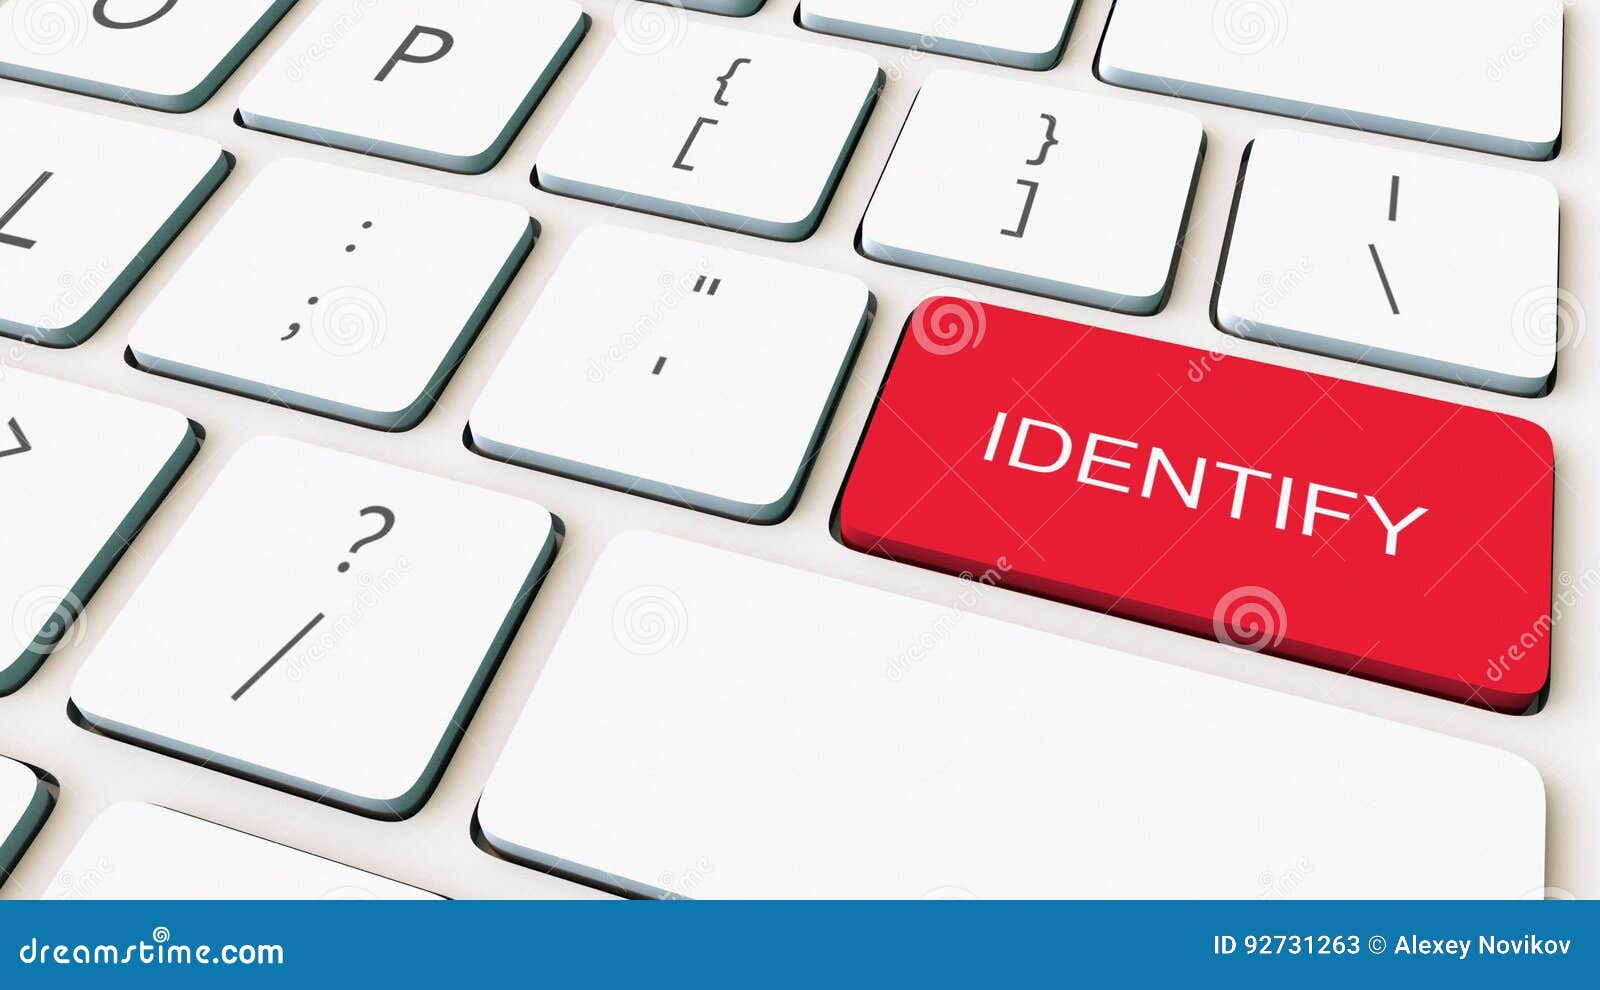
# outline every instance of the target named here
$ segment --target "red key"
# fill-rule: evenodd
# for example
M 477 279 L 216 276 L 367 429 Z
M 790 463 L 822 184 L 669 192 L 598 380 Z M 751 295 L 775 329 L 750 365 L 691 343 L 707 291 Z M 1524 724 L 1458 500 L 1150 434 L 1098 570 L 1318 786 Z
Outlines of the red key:
M 842 538 L 852 548 L 1122 616 L 1504 712 L 1537 711 L 1549 680 L 1554 448 L 1543 428 L 1519 418 L 955 298 L 925 301 L 909 321 L 841 496 L 837 517 Z

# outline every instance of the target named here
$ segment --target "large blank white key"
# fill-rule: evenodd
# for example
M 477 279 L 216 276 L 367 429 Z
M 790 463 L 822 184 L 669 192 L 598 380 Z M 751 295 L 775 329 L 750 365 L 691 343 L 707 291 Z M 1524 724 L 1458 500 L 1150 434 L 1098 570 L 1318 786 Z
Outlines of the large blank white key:
M 32 768 L 8 758 L 0 757 L 0 885 L 4 884 L 50 813 L 54 800 L 51 790 Z
M 932 74 L 923 85 L 860 228 L 862 249 L 875 260 L 1137 315 L 1157 312 L 1168 294 L 1204 142 L 1201 124 L 1188 113 L 1063 90 L 1057 87 L 947 70 Z
M 0 696 L 18 690 L 53 650 L 82 639 L 82 629 L 73 625 L 80 611 L 198 450 L 199 440 L 190 422 L 178 413 L 159 406 L 17 370 L 0 370 L 0 518 L 13 521 L 0 529 Z
M 398 819 L 414 813 L 430 794 L 555 550 L 556 532 L 551 514 L 527 501 L 284 439 L 260 438 L 245 444 L 227 466 L 95 649 L 73 685 L 71 702 L 92 728 L 371 816 Z
M 536 227 L 521 207 L 445 189 L 307 161 L 282 159 L 261 172 L 141 316 L 130 335 L 132 357 L 147 370 L 380 429 L 407 430 L 424 417 L 533 243 Z
M 878 64 L 864 54 L 720 27 L 696 19 L 661 44 L 645 44 L 621 32 L 538 153 L 535 183 L 551 191 L 781 240 L 803 240 L 816 228 L 883 81 Z M 618 8 L 618 18 L 637 16 L 629 3 Z
M 240 116 L 248 126 L 352 150 L 458 172 L 479 173 L 494 166 L 585 32 L 587 18 L 574 0 L 399 0 L 374 5 L 352 18 L 349 0 L 322 0 L 252 80 L 240 98 Z M 338 44 L 322 47 L 323 38 L 338 37 Z
M 167 0 L 24 0 L 0 8 L 0 76 L 170 112 L 190 112 L 203 104 L 292 5 L 295 0 L 230 0 L 226 3 Z
M 228 174 L 229 165 L 220 146 L 209 140 L 26 100 L 0 99 L 0 239 L 0 333 L 51 346 L 79 344 L 93 333 Z
M 1544 793 L 1539 774 L 1523 759 L 1493 749 L 918 601 L 655 534 L 629 533 L 615 539 L 598 562 L 479 802 L 478 821 L 494 848 L 514 858 L 627 893 L 715 898 L 914 898 L 954 887 L 983 898 L 1251 898 L 1267 893 L 1261 879 L 1311 862 L 1293 895 L 1312 898 L 1517 898 L 1544 885 Z M 969 601 L 976 585 L 950 585 L 952 600 Z M 1084 702 L 1100 696 L 1126 699 L 1113 708 Z
M 1268 131 L 1252 142 L 1214 308 L 1221 327 L 1238 335 L 1351 360 L 1521 395 L 1543 395 L 1553 381 L 1563 299 L 1558 290 L 1559 204 L 1556 189 L 1544 178 L 1492 167 L 1296 132 Z
M 155 805 L 123 801 L 105 810 L 91 823 L 43 895 L 47 899 L 104 900 L 296 900 L 439 899 L 435 894 L 239 831 Z
M 1548 159 L 1556 153 L 1562 132 L 1563 4 L 1549 0 L 1353 0 L 1333 4 L 1319 0 L 1216 0 L 1117 0 L 1097 61 L 1097 74 L 1111 84 L 1527 159 Z
M 812 30 L 880 43 L 1031 70 L 1046 70 L 1058 62 L 1079 5 L 1078 0 L 1032 0 L 1026 3 L 1001 3 L 953 5 L 949 0 L 802 0 L 799 10 L 800 24 Z
M 589 229 L 574 243 L 472 412 L 471 439 L 485 453 L 522 464 L 752 522 L 775 523 L 791 512 L 873 307 L 869 291 L 858 279 L 659 235 L 606 226 Z

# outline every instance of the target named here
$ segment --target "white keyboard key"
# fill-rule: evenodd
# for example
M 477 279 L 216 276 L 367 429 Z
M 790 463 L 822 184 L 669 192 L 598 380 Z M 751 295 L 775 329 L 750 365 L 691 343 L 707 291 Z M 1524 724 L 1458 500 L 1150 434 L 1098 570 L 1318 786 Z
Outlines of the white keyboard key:
M 524 210 L 512 204 L 354 170 L 300 160 L 279 160 L 258 175 L 140 317 L 129 338 L 130 351 L 140 367 L 157 373 L 384 430 L 408 430 L 425 416 L 532 245 L 536 228 Z
M 322 0 L 252 80 L 240 98 L 240 117 L 247 126 L 367 154 L 374 154 L 455 172 L 482 173 L 500 159 L 585 32 L 588 19 L 574 0 L 388 0 L 352 17 L 349 0 Z M 321 39 L 339 37 L 338 44 L 324 47 Z
M 58 871 L 55 880 L 44 893 L 45 900 L 299 900 L 438 899 L 438 895 L 245 833 L 159 806 L 123 801 L 103 811 L 91 824 Z
M 664 536 L 628 532 L 603 552 L 483 793 L 477 819 L 493 848 L 513 858 L 629 894 L 726 898 L 915 898 L 954 887 L 984 898 L 1249 898 L 1262 896 L 1261 878 L 1303 861 L 1314 863 L 1292 895 L 1311 898 L 1515 898 L 1544 885 L 1545 794 L 1538 772 L 1519 756 L 1336 708 Z M 1126 699 L 1118 707 L 1084 703 L 1107 697 Z
M 181 415 L 163 407 L 13 369 L 0 370 L 0 518 L 14 521 L 0 529 L 0 696 L 18 690 L 56 648 L 82 640 L 83 628 L 74 625 L 83 607 L 199 449 L 199 440 L 191 423 Z
M 1052 86 L 945 69 L 926 79 L 861 225 L 861 248 L 878 261 L 1142 316 L 1159 311 L 1169 291 L 1205 139 L 1199 121 L 1187 113 L 1065 90 Z
M 872 311 L 871 295 L 855 278 L 655 234 L 604 225 L 582 233 L 545 289 L 471 414 L 473 444 L 489 456 L 751 522 L 776 523 L 791 512 Z
M 22 99 L 2 99 L 0 107 L 0 253 L 0 334 L 58 347 L 76 345 L 91 336 L 227 175 L 230 167 L 221 147 L 209 140 Z
M 203 105 L 293 4 L 295 0 L 231 0 L 225 3 L 166 0 L 26 0 L 6 5 L 0 15 L 0 76 L 170 112 L 190 112 Z
M 815 230 L 876 98 L 883 76 L 876 62 L 861 53 L 722 27 L 695 19 L 665 45 L 643 44 L 624 33 L 611 45 L 539 153 L 534 181 L 549 191 L 780 240 L 803 240 Z M 624 20 L 638 16 L 637 5 L 623 3 L 616 14 Z
M 49 815 L 54 803 L 54 796 L 44 780 L 30 767 L 5 757 L 0 757 L 0 886 L 5 883 Z
M 948 0 L 801 0 L 798 14 L 801 25 L 814 31 L 1030 70 L 1046 70 L 1058 62 L 1079 6 L 1079 0 L 1030 0 L 1026 3 L 953 4 Z
M 1114 85 L 1527 159 L 1554 157 L 1562 134 L 1563 4 L 1549 0 L 1348 0 L 1336 4 L 1318 0 L 1216 0 L 1117 0 L 1095 65 L 1099 77 Z
M 1558 289 L 1559 201 L 1555 188 L 1544 178 L 1503 169 L 1296 132 L 1268 131 L 1252 142 L 1216 298 L 1215 312 L 1221 327 L 1240 336 L 1388 368 L 1526 396 L 1542 395 L 1554 381 L 1559 316 L 1566 304 Z
M 556 549 L 554 517 L 531 502 L 285 439 L 258 438 L 237 452 L 94 650 L 72 686 L 72 703 L 91 728 L 370 816 L 402 819 L 416 812 L 431 793 Z

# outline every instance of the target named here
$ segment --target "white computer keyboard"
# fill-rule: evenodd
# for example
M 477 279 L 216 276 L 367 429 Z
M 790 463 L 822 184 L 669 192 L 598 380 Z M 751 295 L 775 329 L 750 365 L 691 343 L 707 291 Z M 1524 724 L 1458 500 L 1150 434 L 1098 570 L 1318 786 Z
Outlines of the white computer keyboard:
M 600 2 L 7 0 L 0 3 L 0 600 L 0 870 L 21 857 L 0 896 L 584 897 L 589 896 L 1585 896 L 1600 891 L 1595 703 L 1600 530 L 1588 508 L 1600 461 L 1585 445 L 1597 407 L 1586 306 L 1600 291 L 1592 271 L 1589 11 L 1557 0 L 1385 3 L 1118 0 L 1001 5 L 973 0 Z M 1427 498 L 1539 480 L 1554 503 L 1553 560 L 1539 543 L 1537 503 L 1514 518 L 1526 555 L 1467 545 L 1474 580 L 1498 567 L 1533 601 L 1551 581 L 1554 623 L 1469 660 L 1489 675 L 1455 693 L 1416 671 L 1334 670 L 1289 617 L 1265 653 L 1139 622 L 1022 557 L 959 580 L 956 546 L 891 549 L 840 494 L 897 473 L 855 462 L 885 380 L 909 317 L 932 295 L 988 315 L 958 340 L 908 338 L 934 351 L 1006 353 L 1010 321 L 970 300 L 1193 347 L 1197 379 L 1237 358 L 1328 376 L 1533 421 L 1553 440 L 1555 475 L 1521 426 L 1474 448 Z M 1395 496 L 1371 555 L 1419 547 L 1433 521 Z M 1154 603 L 1163 626 L 1187 628 L 1184 602 Z M 119 561 L 103 545 L 145 525 Z M 1181 460 L 1159 484 L 1186 498 Z

